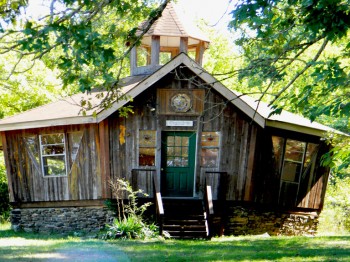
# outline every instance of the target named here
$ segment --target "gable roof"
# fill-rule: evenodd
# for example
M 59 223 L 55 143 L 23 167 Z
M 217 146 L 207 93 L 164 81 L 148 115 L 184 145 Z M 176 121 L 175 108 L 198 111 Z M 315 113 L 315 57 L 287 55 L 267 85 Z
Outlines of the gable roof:
M 120 80 L 121 91 L 129 97 L 134 98 L 179 66 L 184 65 L 234 105 L 259 125 L 264 128 L 268 126 L 320 136 L 327 132 L 336 130 L 307 119 L 284 110 L 280 115 L 274 115 L 270 116 L 271 109 L 263 102 L 258 103 L 253 98 L 246 96 L 241 96 L 240 94 L 229 89 L 207 72 L 199 65 L 185 54 L 181 53 L 151 75 L 137 76 L 130 77 Z M 0 131 L 17 130 L 31 128 L 36 128 L 54 126 L 59 126 L 76 124 L 99 123 L 130 101 L 122 100 L 115 102 L 108 109 L 99 109 L 94 115 L 94 110 L 87 111 L 85 115 L 81 115 L 81 110 L 80 101 L 83 99 L 90 102 L 94 106 L 98 105 L 102 99 L 95 96 L 98 94 L 106 95 L 108 91 L 97 91 L 87 94 L 78 94 L 22 113 L 17 115 L 0 120 Z

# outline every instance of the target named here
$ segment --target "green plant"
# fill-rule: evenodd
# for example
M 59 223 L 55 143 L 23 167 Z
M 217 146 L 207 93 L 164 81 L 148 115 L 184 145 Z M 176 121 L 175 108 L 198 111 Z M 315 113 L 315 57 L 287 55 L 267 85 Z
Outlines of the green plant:
M 122 179 L 118 179 L 115 183 L 111 182 L 110 184 L 112 191 L 113 195 L 116 200 L 116 210 L 117 216 L 114 220 L 112 225 L 107 225 L 107 232 L 101 238 L 108 239 L 112 239 L 121 238 L 125 239 L 134 238 L 143 239 L 148 238 L 152 238 L 157 236 L 157 226 L 153 224 L 146 223 L 143 217 L 143 214 L 152 203 L 148 202 L 141 205 L 139 205 L 137 199 L 139 195 L 146 195 L 140 190 L 134 191 L 128 181 Z M 113 207 L 113 203 L 110 200 L 106 203 L 109 208 Z M 123 200 L 126 198 L 128 199 L 127 203 Z
M 2 162 L 3 158 L 1 153 L 0 156 L 0 200 L 1 198 L 0 205 L 0 223 L 2 223 L 8 220 L 10 211 L 9 197 L 8 188 L 8 184 L 6 175 L 6 171 L 4 163 Z
M 319 233 L 324 234 L 337 233 L 348 234 L 350 231 L 350 196 L 349 192 L 350 184 L 350 177 L 337 177 L 333 175 L 330 179 L 326 194 L 325 205 L 323 210 L 321 214 L 319 228 Z

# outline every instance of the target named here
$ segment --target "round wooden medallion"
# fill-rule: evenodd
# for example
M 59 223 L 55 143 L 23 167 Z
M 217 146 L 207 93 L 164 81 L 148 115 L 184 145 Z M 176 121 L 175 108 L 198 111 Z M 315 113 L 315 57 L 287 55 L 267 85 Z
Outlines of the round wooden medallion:
M 171 105 L 175 112 L 187 112 L 191 109 L 192 105 L 192 102 L 190 96 L 186 94 L 182 93 L 174 95 L 171 99 Z

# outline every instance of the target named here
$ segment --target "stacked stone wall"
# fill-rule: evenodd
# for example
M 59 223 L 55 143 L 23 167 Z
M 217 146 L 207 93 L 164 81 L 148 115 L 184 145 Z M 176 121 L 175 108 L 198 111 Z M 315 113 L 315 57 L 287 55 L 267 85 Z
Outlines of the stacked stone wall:
M 13 209 L 11 213 L 11 220 L 12 228 L 16 231 L 23 230 L 27 232 L 50 233 L 60 233 L 64 234 L 75 233 L 95 233 L 104 228 L 107 223 L 111 223 L 113 219 L 113 212 L 104 207 L 67 207 L 63 208 L 35 208 Z
M 270 235 L 313 235 L 317 232 L 318 218 L 317 212 L 305 212 L 301 213 L 295 212 L 294 213 L 288 212 L 263 210 L 239 206 L 229 207 L 226 211 L 226 222 L 224 222 L 224 235 L 257 235 L 267 233 Z

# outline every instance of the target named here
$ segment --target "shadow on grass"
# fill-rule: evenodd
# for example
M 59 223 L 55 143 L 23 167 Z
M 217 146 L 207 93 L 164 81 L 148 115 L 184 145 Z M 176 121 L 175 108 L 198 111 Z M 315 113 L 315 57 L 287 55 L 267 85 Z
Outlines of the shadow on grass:
M 123 249 L 133 261 L 142 261 L 146 257 L 151 261 L 264 261 L 268 260 L 273 261 L 349 261 L 350 253 L 350 236 L 341 236 L 337 237 L 317 237 L 313 238 L 301 237 L 275 237 L 259 239 L 253 237 L 235 238 L 230 238 L 226 240 L 215 239 L 211 241 L 173 241 L 155 242 L 151 243 L 147 242 L 138 242 L 130 243 L 116 242 L 115 244 L 122 247 Z
M 46 235 L 20 232 L 20 234 L 11 230 L 0 230 L 0 261 L 70 261 L 59 256 L 70 255 L 76 256 L 82 254 L 81 261 L 129 261 L 127 256 L 133 261 L 256 261 L 349 261 L 350 253 L 350 236 L 301 237 L 271 237 L 267 238 L 251 237 L 237 237 L 215 238 L 210 241 L 201 240 L 191 241 L 170 240 L 160 241 L 138 241 L 134 240 L 122 241 L 110 241 L 92 240 L 69 236 L 55 235 Z M 96 259 L 96 253 L 89 253 L 88 250 L 98 250 L 102 252 Z M 86 260 L 86 257 L 93 259 Z M 120 250 L 125 251 L 126 255 Z
M 128 257 L 120 249 L 110 245 L 104 241 L 93 239 L 85 239 L 77 237 L 67 236 L 63 236 L 58 234 L 48 235 L 20 232 L 15 232 L 11 230 L 0 230 L 0 261 L 46 261 L 46 262 L 61 261 L 129 261 Z

